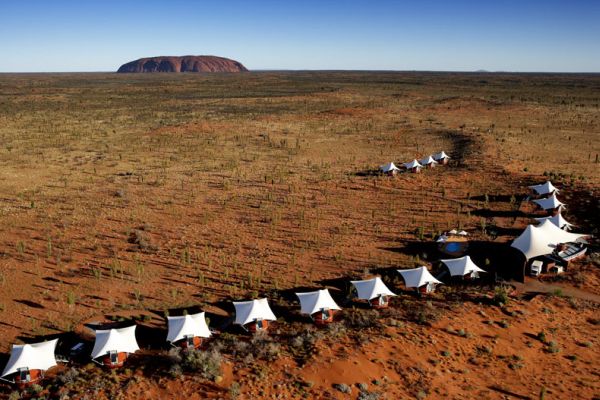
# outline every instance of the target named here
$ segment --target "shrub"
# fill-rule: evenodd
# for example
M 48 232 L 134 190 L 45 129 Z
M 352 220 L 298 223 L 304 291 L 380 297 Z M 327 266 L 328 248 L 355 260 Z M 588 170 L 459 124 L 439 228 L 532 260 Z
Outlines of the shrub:
M 506 305 L 509 301 L 508 289 L 506 286 L 502 285 L 500 286 L 496 286 L 494 290 L 494 292 L 493 303 L 499 306 L 501 306 Z
M 345 316 L 344 321 L 347 327 L 352 328 L 369 328 L 378 325 L 377 314 L 369 310 L 362 310 L 354 309 L 348 311 Z
M 333 388 L 345 394 L 351 394 L 352 390 L 350 386 L 346 384 L 342 383 L 339 384 L 335 383 L 337 384 L 333 384 Z
M 214 350 L 204 351 L 191 350 L 183 353 L 182 358 L 182 365 L 185 370 L 199 372 L 202 377 L 206 379 L 215 380 L 217 376 L 221 376 L 221 367 L 222 357 L 220 353 Z

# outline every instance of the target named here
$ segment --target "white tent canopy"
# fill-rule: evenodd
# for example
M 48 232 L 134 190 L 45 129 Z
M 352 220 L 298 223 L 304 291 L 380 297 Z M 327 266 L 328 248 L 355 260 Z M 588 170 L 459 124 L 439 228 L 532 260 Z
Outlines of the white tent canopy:
M 486 271 L 478 267 L 471 259 L 468 255 L 463 257 L 454 259 L 442 259 L 441 262 L 445 264 L 448 268 L 451 276 L 463 276 L 469 274 L 473 272 L 486 272 Z
M 403 164 L 406 169 L 421 168 L 422 166 L 415 158 L 413 161 L 409 162 Z
M 356 288 L 359 299 L 371 300 L 380 296 L 396 296 L 383 282 L 380 277 L 376 277 L 371 279 L 366 280 L 354 281 L 350 281 Z
M 299 299 L 301 306 L 301 313 L 311 315 L 317 312 L 322 311 L 325 309 L 338 310 L 342 309 L 335 303 L 328 290 L 329 289 L 324 289 L 312 292 L 300 293 L 296 293 Z
M 573 233 L 565 231 L 561 229 L 549 220 L 546 220 L 541 222 L 538 226 L 538 228 L 542 229 L 555 244 L 561 243 L 582 241 L 584 237 L 588 236 L 587 234 Z
M 544 182 L 546 183 L 530 186 L 528 187 L 531 189 L 535 192 L 540 195 L 544 195 L 552 193 L 557 193 L 560 191 L 549 181 Z
M 391 162 L 380 166 L 380 170 L 385 173 L 387 173 L 400 170 L 393 162 Z
M 425 266 L 422 266 L 417 268 L 411 269 L 401 270 L 397 270 L 402 276 L 405 282 L 405 287 L 409 288 L 413 287 L 418 288 L 424 285 L 431 283 L 441 284 L 442 283 L 432 276 Z
M 548 220 L 544 220 L 539 226 L 528 225 L 522 234 L 514 240 L 511 246 L 521 251 L 525 256 L 528 259 L 552 253 L 558 243 L 580 241 L 587 235 L 581 234 L 570 233 L 561 229 Z
M 555 209 L 560 206 L 560 207 L 564 206 L 564 203 L 560 202 L 557 198 L 555 193 L 553 193 L 550 197 L 543 199 L 537 199 L 532 201 L 539 205 L 542 209 L 546 210 L 550 210 Z
M 276 318 L 269 306 L 268 302 L 266 298 L 239 302 L 233 302 L 236 313 L 235 324 L 243 325 L 258 320 L 276 320 Z
M 27 368 L 30 370 L 46 370 L 56 365 L 55 350 L 58 340 L 57 338 L 53 340 L 33 344 L 13 345 L 10 357 L 6 366 L 2 373 L 2 377 L 18 372 L 18 369 L 23 368 Z
M 564 219 L 561 213 L 555 214 L 557 215 L 547 217 L 539 218 L 534 218 L 541 223 L 546 220 L 550 221 L 551 222 L 558 227 L 564 230 L 570 230 L 570 228 L 575 226 Z
M 167 316 L 168 324 L 168 328 L 167 341 L 173 343 L 185 338 L 187 336 L 208 338 L 211 334 L 205 318 L 205 313 L 201 312 L 193 315 L 175 316 Z
M 136 325 L 124 328 L 105 330 L 96 330 L 96 337 L 92 353 L 92 359 L 98 358 L 107 354 L 111 351 L 115 351 L 118 353 L 132 353 L 139 350 L 135 335 Z
M 444 151 L 440 151 L 440 152 L 433 155 L 433 159 L 437 161 L 439 161 L 447 158 L 448 159 L 450 158 Z
M 420 164 L 426 166 L 424 165 L 434 164 L 438 164 L 438 162 L 434 160 L 432 156 L 431 155 L 427 157 L 422 159 L 420 162 Z

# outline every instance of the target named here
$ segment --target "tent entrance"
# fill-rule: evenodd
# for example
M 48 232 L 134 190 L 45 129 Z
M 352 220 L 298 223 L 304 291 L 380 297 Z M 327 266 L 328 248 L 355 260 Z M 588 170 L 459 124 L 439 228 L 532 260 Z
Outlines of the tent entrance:
M 109 356 L 110 363 L 111 365 L 115 365 L 119 364 L 118 352 L 116 350 L 112 350 L 108 352 Z
M 23 367 L 17 369 L 19 381 L 24 383 L 31 382 L 31 376 L 30 371 L 28 367 Z

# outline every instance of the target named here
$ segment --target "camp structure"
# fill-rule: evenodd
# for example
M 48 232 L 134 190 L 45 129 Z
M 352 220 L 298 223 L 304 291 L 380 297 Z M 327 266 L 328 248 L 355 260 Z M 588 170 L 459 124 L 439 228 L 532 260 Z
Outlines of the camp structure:
M 415 173 L 419 173 L 421 169 L 423 166 L 415 159 L 410 162 L 404 163 L 403 165 L 406 170 Z
M 437 162 L 442 165 L 447 165 L 450 158 L 444 151 L 440 151 L 440 152 L 433 155 L 432 158 Z
M 422 266 L 414 269 L 397 270 L 403 278 L 407 288 L 414 288 L 420 293 L 430 293 L 434 291 L 437 284 L 443 284 L 438 280 L 432 276 L 425 266 Z
M 529 187 L 534 193 L 541 196 L 550 194 L 555 193 L 559 193 L 559 190 L 549 181 L 544 182 L 546 183 L 530 186 Z
M 555 215 L 564 207 L 564 203 L 560 202 L 557 198 L 554 192 L 550 197 L 542 199 L 536 199 L 532 201 L 537 204 L 540 208 L 547 211 L 553 215 Z
M 395 175 L 400 169 L 392 162 L 385 164 L 380 166 L 380 170 L 384 173 L 390 175 Z
M 552 223 L 561 229 L 568 231 L 574 226 L 574 225 L 565 220 L 560 212 L 555 215 L 539 218 L 534 218 L 541 223 L 546 220 L 550 221 Z
M 486 272 L 486 271 L 478 267 L 471 259 L 468 255 L 462 257 L 453 259 L 442 259 L 441 262 L 447 267 L 449 271 L 451 276 L 461 276 L 465 278 L 470 279 L 478 278 L 480 272 Z
M 253 333 L 259 331 L 268 329 L 268 321 L 273 321 L 277 320 L 270 308 L 266 298 L 247 301 L 233 302 L 236 314 L 234 323 L 240 325 L 248 331 Z
M 433 168 L 438 162 L 434 160 L 432 156 L 431 155 L 421 160 L 420 159 L 420 163 L 423 167 L 428 168 Z
M 301 293 L 295 293 L 299 299 L 301 307 L 301 313 L 304 314 L 310 315 L 316 325 L 324 325 L 333 322 L 335 312 L 341 309 L 335 302 L 327 289 L 322 289 L 317 291 Z
M 95 341 L 91 356 L 94 361 L 110 368 L 114 368 L 122 366 L 129 354 L 139 350 L 135 335 L 136 324 L 128 327 L 115 329 L 99 330 L 95 330 L 96 336 Z
M 173 345 L 185 348 L 189 348 L 198 349 L 202 344 L 203 338 L 209 338 L 211 334 L 205 318 L 205 312 L 200 312 L 192 315 L 174 316 L 167 316 L 168 328 L 167 341 Z
M 528 225 L 521 235 L 514 240 L 511 246 L 522 252 L 528 260 L 540 256 L 550 254 L 553 252 L 557 244 L 561 243 L 578 242 L 582 242 L 587 235 L 567 232 L 561 229 L 549 220 L 545 219 L 538 226 Z
M 383 282 L 379 276 L 368 280 L 352 281 L 351 282 L 356 289 L 358 298 L 360 299 L 367 300 L 372 308 L 386 308 L 389 303 L 389 297 L 396 296 Z
M 12 346 L 11 354 L 7 364 L 2 373 L 2 379 L 7 380 L 7 377 L 14 377 L 14 383 L 22 387 L 36 383 L 43 379 L 45 371 L 56 365 L 55 350 L 57 345 L 58 339 L 31 344 L 15 345 Z

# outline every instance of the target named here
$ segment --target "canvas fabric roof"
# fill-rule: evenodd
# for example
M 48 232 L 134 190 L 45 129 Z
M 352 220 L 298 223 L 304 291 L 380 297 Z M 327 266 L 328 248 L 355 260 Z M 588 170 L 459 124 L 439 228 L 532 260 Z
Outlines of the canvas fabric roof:
M 371 279 L 366 280 L 354 281 L 350 281 L 356 288 L 359 299 L 370 300 L 378 297 L 382 295 L 389 296 L 396 296 L 385 284 L 380 277 L 376 277 Z
M 422 167 L 422 166 L 415 158 L 413 161 L 406 163 L 403 164 L 406 169 L 410 169 Z
M 239 302 L 233 302 L 236 312 L 235 324 L 243 325 L 258 320 L 276 320 L 276 318 L 269 306 L 268 302 L 266 298 Z
M 441 282 L 431 275 L 425 266 L 412 269 L 400 270 L 396 270 L 403 276 L 406 288 L 415 287 L 420 287 L 429 283 L 434 283 L 441 284 Z
M 561 229 L 548 220 L 544 220 L 539 226 L 528 225 L 521 235 L 514 240 L 511 246 L 521 251 L 525 256 L 528 259 L 552 253 L 557 244 L 567 242 L 579 241 L 587 235 L 567 232 Z
M 438 163 L 436 160 L 435 161 L 431 155 L 425 158 L 420 161 L 420 164 L 425 165 L 433 164 L 437 164 Z
M 545 210 L 549 210 L 554 209 L 560 206 L 564 206 L 564 203 L 560 202 L 557 198 L 555 193 L 553 193 L 550 197 L 543 199 L 537 199 L 532 201 L 538 204 L 541 208 Z
M 168 328 L 167 341 L 172 342 L 176 342 L 189 336 L 208 338 L 211 334 L 205 318 L 205 312 L 201 312 L 193 315 L 175 316 L 167 316 L 168 324 Z
M 340 310 L 341 309 L 335 302 L 329 293 L 328 289 L 324 289 L 316 291 L 301 293 L 296 293 L 299 299 L 301 306 L 301 313 L 311 315 L 315 313 L 324 309 Z
M 442 259 L 441 262 L 445 264 L 448 268 L 451 276 L 463 276 L 475 271 L 476 272 L 486 272 L 486 271 L 478 267 L 471 259 L 468 255 L 463 257 L 452 259 Z
M 531 189 L 535 192 L 540 195 L 545 195 L 553 192 L 558 194 L 559 190 L 549 181 L 544 182 L 546 183 L 530 186 L 528 187 Z
M 562 229 L 567 229 L 568 231 L 571 227 L 575 226 L 574 225 L 565 220 L 561 213 L 555 214 L 557 215 L 547 217 L 539 218 L 534 218 L 541 223 L 546 220 L 550 221 L 551 222 L 558 227 Z
M 55 350 L 58 340 L 58 339 L 32 344 L 14 345 L 13 344 L 10 357 L 2 373 L 2 377 L 12 374 L 18 371 L 19 368 L 27 368 L 30 370 L 46 370 L 56 365 Z
M 438 161 L 445 158 L 451 158 L 443 151 L 440 152 L 433 155 L 434 160 Z
M 92 358 L 94 359 L 105 355 L 111 351 L 116 351 L 119 353 L 132 353 L 139 350 L 135 335 L 136 325 L 134 325 L 129 327 L 116 329 L 102 330 L 96 330 L 96 337 L 92 353 Z
M 390 172 L 395 170 L 399 170 L 399 168 L 392 162 L 389 163 L 384 165 L 382 165 L 380 166 L 380 170 L 381 170 L 385 173 Z

